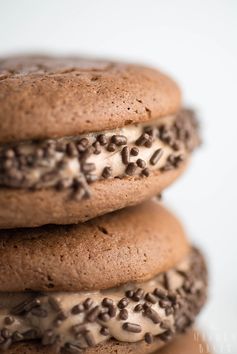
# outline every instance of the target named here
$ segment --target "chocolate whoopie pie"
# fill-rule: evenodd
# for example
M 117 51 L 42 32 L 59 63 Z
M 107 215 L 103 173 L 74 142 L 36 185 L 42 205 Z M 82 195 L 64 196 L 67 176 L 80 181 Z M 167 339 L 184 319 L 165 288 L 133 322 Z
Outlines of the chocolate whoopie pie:
M 139 65 L 78 58 L 36 57 L 15 57 L 0 59 L 0 228 L 27 227 L 38 226 L 51 223 L 62 224 L 78 223 L 108 212 L 138 203 L 159 193 L 179 176 L 185 168 L 192 152 L 199 143 L 197 123 L 193 112 L 182 107 L 180 90 L 174 81 L 159 71 Z
M 148 202 L 142 205 L 125 209 L 96 218 L 83 224 L 68 226 L 46 226 L 36 229 L 0 230 L 0 348 L 7 350 L 7 354 L 20 353 L 96 353 L 133 354 L 152 353 L 178 334 L 183 333 L 192 323 L 204 304 L 207 291 L 207 272 L 203 257 L 199 251 L 189 245 L 182 227 L 176 218 L 156 202 Z

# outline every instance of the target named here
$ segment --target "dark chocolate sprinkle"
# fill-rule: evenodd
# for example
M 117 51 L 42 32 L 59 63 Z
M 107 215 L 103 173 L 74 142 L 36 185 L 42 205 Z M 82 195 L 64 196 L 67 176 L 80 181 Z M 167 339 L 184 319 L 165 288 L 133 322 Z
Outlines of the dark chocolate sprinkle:
M 136 141 L 136 145 L 141 146 L 145 145 L 145 143 L 147 143 L 150 139 L 150 135 L 146 133 L 143 133 Z
M 150 164 L 152 165 L 156 165 L 158 161 L 159 161 L 163 154 L 163 150 L 161 148 L 159 149 L 158 149 L 155 151 L 150 159 Z
M 83 312 L 84 310 L 84 306 L 83 304 L 79 304 L 72 307 L 74 308 L 71 309 L 71 313 L 74 315 L 76 315 Z
M 150 174 L 150 172 L 148 168 L 146 168 L 142 170 L 142 175 L 145 175 L 143 176 L 148 177 Z
M 110 319 L 111 318 L 109 314 L 107 313 L 102 313 L 99 315 L 99 319 L 104 322 L 108 322 Z
M 28 312 L 30 311 L 35 307 L 40 305 L 40 299 L 36 298 L 32 299 L 28 299 L 21 303 L 17 305 L 11 310 L 11 314 L 16 315 L 22 315 L 20 314 Z
M 144 315 L 152 320 L 153 323 L 156 324 L 161 323 L 161 319 L 159 315 L 156 311 L 151 308 L 148 308 L 144 311 Z
M 102 134 L 98 136 L 97 139 L 99 143 L 103 146 L 107 144 L 108 140 L 105 134 Z
M 125 293 L 126 297 L 128 298 L 132 298 L 134 294 L 134 291 L 132 290 L 127 290 Z
M 133 298 L 132 296 L 133 301 L 137 301 L 137 302 L 139 301 L 143 298 L 145 293 L 143 289 L 142 288 L 138 288 L 134 293 Z
M 100 307 L 98 306 L 96 306 L 90 310 L 87 314 L 86 317 L 87 321 L 92 322 L 94 322 L 97 318 L 100 312 Z
M 142 168 L 143 170 L 146 166 L 146 162 L 144 160 L 140 159 L 139 158 L 136 162 L 138 167 Z
M 135 174 L 137 167 L 135 163 L 132 162 L 128 164 L 125 171 L 126 174 L 132 176 Z
M 160 299 L 166 299 L 168 294 L 166 290 L 160 288 L 156 288 L 153 292 L 154 296 L 155 295 Z
M 134 307 L 134 311 L 137 312 L 141 312 L 143 309 L 143 305 L 139 304 L 138 304 Z
M 102 306 L 108 307 L 114 304 L 112 299 L 106 298 L 104 298 L 102 302 Z
M 111 143 L 107 146 L 107 150 L 110 152 L 114 152 L 116 149 L 116 145 L 113 143 Z
M 123 320 L 127 320 L 128 318 L 128 312 L 125 308 L 121 310 L 119 314 L 119 319 Z
M 122 309 L 126 307 L 127 306 L 129 302 L 127 298 L 125 297 L 121 299 L 118 303 L 118 308 Z
M 129 162 L 129 157 L 130 153 L 129 155 L 129 150 L 128 146 L 126 146 L 122 149 L 121 153 L 122 159 L 123 164 L 127 165 Z
M 145 333 L 145 334 L 144 338 L 146 343 L 151 344 L 153 341 L 153 335 L 149 332 Z
M 139 149 L 137 147 L 133 147 L 130 152 L 131 155 L 133 156 L 137 156 L 139 153 Z
M 151 293 L 147 293 L 145 297 L 145 300 L 149 301 L 150 303 L 155 304 L 157 301 L 156 297 Z
M 123 329 L 129 332 L 136 333 L 140 333 L 142 330 L 141 326 L 138 324 L 133 323 L 125 322 L 122 326 Z
M 84 302 L 83 304 L 85 309 L 89 310 L 87 309 L 89 309 L 89 307 L 90 309 L 93 304 L 93 300 L 91 298 L 87 298 Z
M 106 179 L 112 176 L 112 168 L 110 167 L 106 167 L 103 169 L 102 176 Z
M 126 145 L 127 143 L 127 138 L 125 136 L 121 135 L 113 135 L 111 139 L 111 142 L 118 146 Z

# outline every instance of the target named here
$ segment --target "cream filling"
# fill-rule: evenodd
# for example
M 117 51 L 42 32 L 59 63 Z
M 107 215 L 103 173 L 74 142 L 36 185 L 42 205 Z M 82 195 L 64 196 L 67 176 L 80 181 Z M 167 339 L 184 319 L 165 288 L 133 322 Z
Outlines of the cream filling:
M 81 135 L 80 138 L 87 138 L 91 145 L 96 141 L 96 137 L 100 134 L 105 134 L 108 139 L 115 135 L 124 135 L 127 139 L 126 146 L 130 149 L 136 147 L 140 150 L 138 156 L 133 156 L 130 154 L 129 162 L 135 162 L 139 159 L 143 159 L 150 171 L 159 169 L 165 166 L 169 155 L 178 156 L 182 155 L 185 158 L 188 152 L 184 144 L 181 143 L 179 151 L 174 151 L 169 145 L 164 143 L 158 137 L 154 137 L 151 147 L 140 146 L 136 146 L 136 141 L 141 136 L 144 131 L 144 127 L 153 127 L 156 134 L 159 126 L 164 125 L 168 127 L 173 124 L 176 118 L 175 116 L 167 116 L 152 121 L 152 122 L 127 126 L 109 131 Z M 81 166 L 78 157 L 68 157 L 65 152 L 55 151 L 52 156 L 46 157 L 39 161 L 36 166 L 30 167 L 25 167 L 24 172 L 24 177 L 33 186 L 39 182 L 44 187 L 49 187 L 57 185 L 57 183 L 63 180 L 71 180 L 81 175 Z M 91 173 L 101 180 L 104 167 L 110 167 L 112 171 L 111 177 L 122 177 L 126 175 L 125 171 L 126 167 L 123 162 L 121 152 L 124 146 L 117 146 L 115 152 L 109 152 L 105 146 L 101 146 L 101 153 L 97 155 L 93 154 L 86 159 L 86 163 L 91 163 L 95 165 L 95 169 Z M 34 155 L 36 149 L 40 149 L 46 141 L 35 143 L 30 142 L 20 143 L 17 147 L 21 154 L 27 156 Z M 163 153 L 161 157 L 155 165 L 151 164 L 150 160 L 152 156 L 157 149 L 162 149 Z M 67 142 L 77 141 L 79 137 L 75 137 L 60 138 L 56 141 Z M 142 169 L 138 167 L 133 175 L 139 175 Z M 60 162 L 64 162 L 60 168 L 57 167 Z M 48 178 L 43 178 L 48 175 Z
M 151 304 L 151 308 L 157 312 L 161 319 L 161 323 L 155 324 L 150 318 L 146 317 L 140 312 L 135 312 L 134 307 L 138 304 L 130 299 L 126 309 L 128 312 L 128 318 L 124 320 L 119 319 L 119 309 L 117 308 L 116 316 L 104 322 L 98 318 L 96 321 L 90 322 L 85 319 L 85 312 L 75 315 L 71 313 L 72 307 L 84 302 L 87 298 L 91 298 L 93 302 L 92 308 L 98 305 L 102 308 L 101 304 L 104 297 L 112 299 L 115 305 L 124 297 L 126 290 L 141 288 L 146 292 L 153 292 L 155 288 L 164 289 L 163 282 L 163 273 L 148 281 L 138 284 L 127 284 L 123 286 L 102 291 L 97 291 L 70 293 L 61 292 L 51 293 L 45 293 L 40 296 L 41 304 L 41 308 L 47 311 L 48 315 L 44 318 L 35 316 L 30 312 L 24 316 L 14 316 L 15 322 L 10 325 L 6 325 L 5 318 L 10 313 L 12 308 L 24 300 L 33 296 L 33 294 L 13 293 L 4 293 L 0 294 L 0 303 L 2 307 L 0 310 L 0 328 L 8 328 L 11 333 L 18 331 L 22 333 L 35 328 L 39 331 L 39 337 L 43 337 L 44 332 L 51 329 L 55 335 L 60 335 L 60 347 L 67 343 L 78 345 L 78 340 L 72 330 L 72 326 L 85 323 L 86 329 L 92 333 L 95 344 L 100 343 L 110 338 L 114 338 L 123 342 L 136 342 L 142 340 L 147 332 L 155 336 L 167 331 L 160 324 L 165 321 L 169 328 L 172 330 L 175 320 L 173 314 L 167 316 L 164 309 L 159 304 L 158 299 L 155 304 Z M 191 256 L 187 256 L 175 269 L 172 269 L 166 273 L 169 278 L 170 290 L 175 291 L 183 286 L 185 279 L 177 270 L 184 272 L 190 271 Z M 66 319 L 58 327 L 53 324 L 57 314 L 48 301 L 53 298 L 59 305 L 61 312 L 66 315 Z M 127 331 L 122 328 L 124 322 L 128 322 L 137 324 L 141 326 L 141 332 L 137 333 L 132 333 Z M 203 281 L 200 279 L 195 279 L 195 290 L 203 289 Z M 109 333 L 106 337 L 99 332 L 103 326 L 107 326 Z M 144 299 L 139 301 L 140 304 L 146 303 Z

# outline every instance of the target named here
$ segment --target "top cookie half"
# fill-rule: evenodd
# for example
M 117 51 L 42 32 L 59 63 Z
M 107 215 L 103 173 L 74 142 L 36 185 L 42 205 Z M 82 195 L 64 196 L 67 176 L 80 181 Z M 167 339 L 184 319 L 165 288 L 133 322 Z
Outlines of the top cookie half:
M 181 102 L 180 90 L 174 81 L 159 71 L 144 66 L 78 58 L 32 57 L 14 57 L 0 60 L 0 143 L 23 140 L 52 138 L 76 135 L 90 132 L 107 130 L 122 127 L 129 124 L 149 121 L 156 118 L 175 113 L 180 108 Z
M 63 58 L 32 56 L 0 59 L 0 228 L 37 226 L 50 223 L 64 224 L 81 222 L 102 214 L 131 205 L 136 204 L 159 193 L 182 173 L 193 150 L 199 143 L 198 129 L 193 112 L 182 108 L 180 91 L 176 83 L 166 75 L 157 70 L 139 65 L 98 60 L 90 60 L 74 57 Z

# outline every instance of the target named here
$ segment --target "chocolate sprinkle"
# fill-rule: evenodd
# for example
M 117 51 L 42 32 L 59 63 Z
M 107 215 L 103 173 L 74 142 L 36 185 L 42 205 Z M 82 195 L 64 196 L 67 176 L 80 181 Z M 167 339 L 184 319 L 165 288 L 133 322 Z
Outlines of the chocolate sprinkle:
M 113 135 L 111 139 L 111 142 L 118 146 L 125 145 L 127 144 L 127 138 L 125 136 L 121 135 Z
M 121 310 L 119 314 L 119 318 L 122 320 L 127 320 L 128 318 L 128 312 L 125 308 Z
M 136 333 L 140 333 L 142 330 L 141 326 L 138 324 L 133 323 L 125 322 L 122 326 L 123 329 L 129 332 Z
M 97 318 L 100 312 L 100 306 L 97 306 L 93 308 L 88 312 L 86 317 L 87 321 L 92 322 L 94 322 Z
M 139 153 L 139 149 L 137 147 L 133 147 L 130 152 L 131 155 L 134 156 L 138 156 Z
M 130 153 L 129 155 L 129 150 L 128 146 L 126 146 L 122 149 L 121 153 L 122 157 L 122 161 L 124 165 L 127 165 L 129 162 L 129 157 Z
M 151 308 L 146 308 L 145 312 L 144 310 L 144 315 L 150 319 L 151 319 L 154 324 L 156 324 L 161 323 L 161 319 L 159 315 L 156 311 Z
M 126 168 L 125 173 L 130 176 L 133 176 L 135 174 L 137 167 L 135 163 L 132 162 L 128 164 Z
M 84 305 L 82 304 L 77 304 L 79 305 L 75 305 L 71 310 L 71 313 L 74 315 L 76 315 L 83 312 L 84 310 Z
M 151 333 L 150 332 L 146 332 L 148 333 L 145 333 L 144 339 L 146 343 L 151 344 L 153 341 L 153 337 Z
M 118 303 L 118 308 L 122 309 L 126 307 L 127 306 L 129 302 L 127 298 L 125 297 L 121 299 Z
M 157 149 L 153 154 L 151 158 L 150 159 L 150 164 L 152 165 L 156 165 L 158 161 L 159 161 L 163 154 L 163 150 L 161 149 Z
M 105 179 L 109 179 L 107 178 L 111 177 L 112 173 L 112 171 L 111 167 L 106 167 L 103 169 L 102 175 Z

